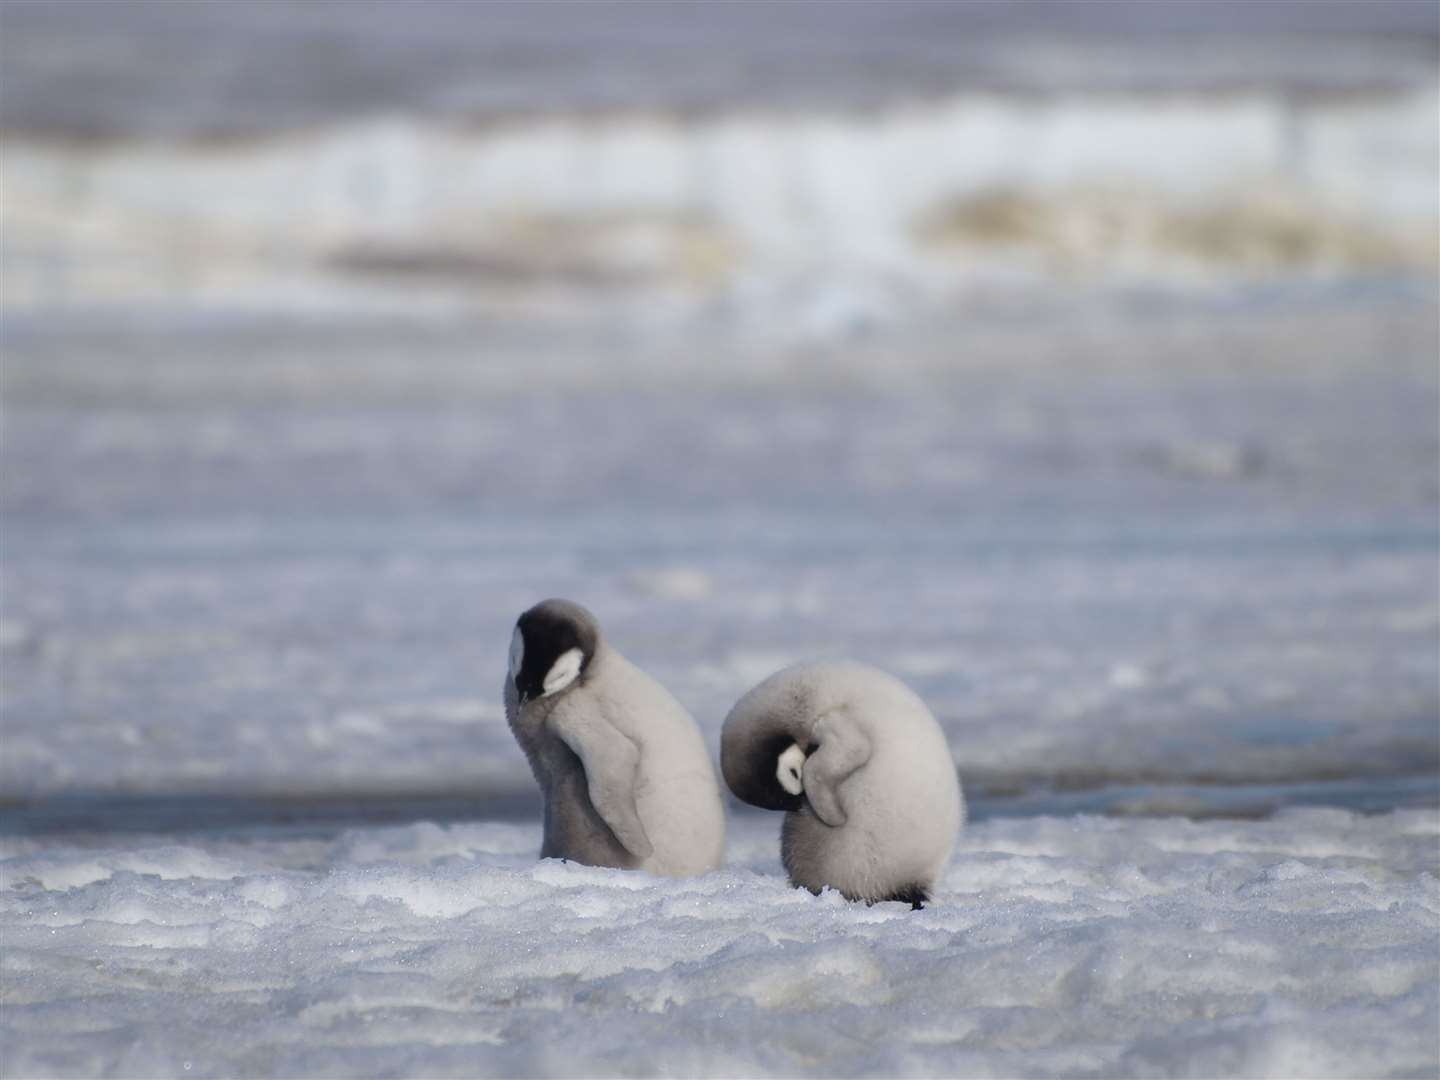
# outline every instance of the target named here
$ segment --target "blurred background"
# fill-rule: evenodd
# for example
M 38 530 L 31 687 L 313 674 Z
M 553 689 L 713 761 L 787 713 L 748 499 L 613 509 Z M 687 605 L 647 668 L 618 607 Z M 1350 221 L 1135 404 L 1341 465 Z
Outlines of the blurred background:
M 1440 408 L 1437 386 L 1437 237 L 1440 226 L 1440 8 L 1430 1 L 877 3 L 8 1 L 0 7 L 0 733 L 0 798 L 9 830 L 533 814 L 539 802 L 498 697 L 514 617 L 549 594 L 587 603 L 617 645 L 692 709 L 714 749 L 729 704 L 775 668 L 805 657 L 846 653 L 890 669 L 917 688 L 943 722 L 975 812 L 1258 814 L 1295 802 L 1377 809 L 1440 803 Z

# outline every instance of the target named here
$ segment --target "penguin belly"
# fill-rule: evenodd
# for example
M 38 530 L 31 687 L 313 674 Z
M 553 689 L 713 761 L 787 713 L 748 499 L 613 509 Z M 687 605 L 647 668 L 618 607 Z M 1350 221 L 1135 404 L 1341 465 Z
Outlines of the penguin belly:
M 687 877 L 717 869 L 723 861 L 725 845 L 725 817 L 717 774 L 704 738 L 688 712 L 659 684 L 619 655 L 612 654 L 607 672 L 607 690 L 621 693 L 629 708 L 613 710 L 615 721 L 641 748 L 635 783 L 636 810 L 654 850 L 637 864 L 639 868 L 662 876 Z
M 704 777 L 679 777 L 667 781 L 641 798 L 640 815 L 654 846 L 652 854 L 639 864 L 639 868 L 662 876 L 683 877 L 696 875 L 720 868 L 724 855 L 724 828 L 723 809 L 716 794 L 713 798 L 703 784 Z
M 847 813 L 845 824 L 833 827 L 824 823 L 807 805 L 787 813 L 782 828 L 782 862 L 793 884 L 817 893 L 828 884 L 850 899 L 874 902 L 896 899 L 914 903 L 929 898 L 951 855 L 963 821 L 963 801 L 948 755 L 924 760 L 917 771 L 916 755 L 906 754 L 901 761 L 883 753 L 840 788 Z
M 654 848 L 650 856 L 639 863 L 639 868 L 664 876 L 681 877 L 697 875 L 719 868 L 723 860 L 725 844 L 725 818 L 715 774 L 706 756 L 694 767 L 675 772 L 672 763 L 658 779 L 652 775 L 643 775 L 637 793 L 637 811 Z M 704 756 L 704 746 L 697 733 L 693 749 Z

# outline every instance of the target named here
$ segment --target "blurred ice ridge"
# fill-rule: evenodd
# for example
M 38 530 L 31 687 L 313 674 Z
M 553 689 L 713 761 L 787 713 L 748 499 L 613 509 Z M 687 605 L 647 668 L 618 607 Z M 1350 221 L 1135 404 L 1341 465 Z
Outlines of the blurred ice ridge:
M 1433 268 L 1440 178 L 1440 88 L 1431 83 L 1377 93 L 1301 98 L 1266 91 L 1141 97 L 1101 93 L 1049 97 L 977 92 L 868 110 L 730 110 L 693 116 L 655 111 L 538 117 L 478 127 L 396 114 L 223 141 L 189 139 L 81 141 L 12 133 L 1 157 L 4 300 L 9 307 L 171 300 L 347 307 L 392 297 L 470 308 L 479 303 L 565 303 L 577 297 L 670 296 L 682 309 L 699 302 L 744 313 L 760 302 L 767 319 L 777 307 L 821 328 L 882 321 L 898 306 L 948 297 L 976 281 L 1094 277 L 1191 281 L 1282 272 L 1412 271 Z

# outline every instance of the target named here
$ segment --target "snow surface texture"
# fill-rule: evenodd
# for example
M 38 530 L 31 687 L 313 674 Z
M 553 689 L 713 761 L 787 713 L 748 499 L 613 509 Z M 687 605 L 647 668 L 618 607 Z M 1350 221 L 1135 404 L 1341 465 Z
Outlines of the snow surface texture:
M 714 751 L 725 712 L 756 682 L 797 659 L 848 654 L 891 671 L 915 688 L 943 724 L 970 794 L 1130 784 L 1132 809 L 1196 813 L 1216 803 L 1166 786 L 1257 785 L 1427 779 L 1432 803 L 1439 752 L 1435 308 L 1400 294 L 1327 294 L 1251 306 L 973 315 L 909 337 L 811 354 L 754 351 L 747 362 L 676 341 L 652 352 L 593 336 L 581 347 L 476 325 L 439 332 L 211 323 L 18 326 L 7 336 L 1 501 L 5 523 L 1 796 L 443 794 L 533 799 L 533 780 L 503 720 L 499 694 L 515 617 L 543 596 L 570 596 L 595 610 L 611 640 L 694 713 Z
M 917 913 L 898 903 L 867 907 L 788 888 L 778 867 L 778 815 L 746 815 L 734 821 L 727 869 L 685 882 L 535 859 L 539 826 L 486 824 L 353 830 L 328 840 L 182 840 L 140 837 L 101 848 L 7 838 L 0 847 L 0 931 L 4 938 L 3 1072 L 8 1076 L 506 1075 L 1433 1076 L 1440 1072 L 1440 820 L 1432 810 L 1369 817 L 1307 808 L 1258 823 L 1036 818 L 989 821 L 966 831 L 934 905 Z

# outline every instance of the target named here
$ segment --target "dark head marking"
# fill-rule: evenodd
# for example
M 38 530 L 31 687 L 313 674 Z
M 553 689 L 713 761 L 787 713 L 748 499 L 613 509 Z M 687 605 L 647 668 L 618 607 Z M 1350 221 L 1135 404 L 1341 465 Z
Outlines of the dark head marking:
M 773 730 L 766 732 L 753 727 L 745 730 L 729 725 L 722 731 L 721 762 L 723 775 L 732 792 L 744 802 L 764 809 L 794 811 L 805 805 L 804 794 L 792 794 L 782 786 L 777 775 L 777 765 L 782 754 L 798 744 L 788 732 Z
M 598 623 L 589 611 L 577 604 L 559 599 L 550 599 L 537 604 L 519 617 L 511 647 L 511 672 L 521 702 L 559 692 L 578 680 L 588 668 L 599 642 Z

